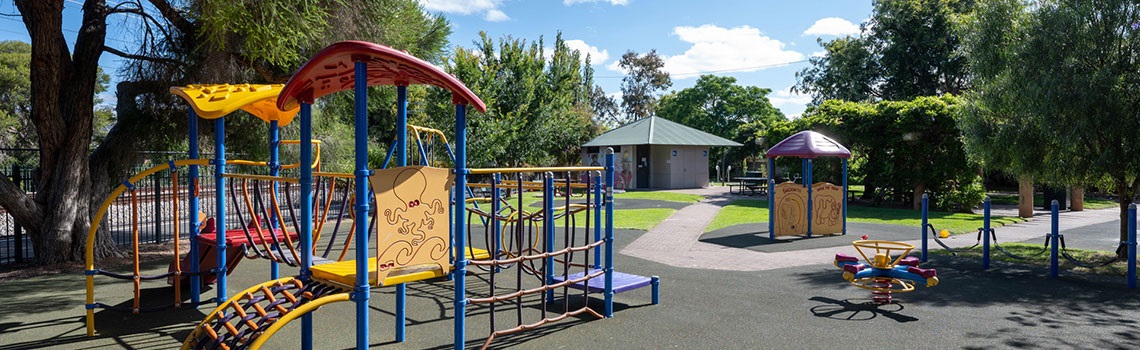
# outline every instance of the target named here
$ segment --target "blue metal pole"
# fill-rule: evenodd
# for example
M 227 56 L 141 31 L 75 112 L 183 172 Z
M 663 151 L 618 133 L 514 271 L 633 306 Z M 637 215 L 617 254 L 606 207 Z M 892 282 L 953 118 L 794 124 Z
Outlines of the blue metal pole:
M 397 166 L 402 167 L 407 166 L 407 86 L 401 85 L 397 87 L 397 139 L 396 156 Z M 395 325 L 396 341 L 401 342 L 405 341 L 406 315 L 406 284 L 401 283 L 396 286 L 396 317 Z M 456 208 L 463 208 L 465 202 L 456 202 Z M 458 254 L 465 254 L 464 251 L 454 251 Z
M 300 116 L 300 166 L 299 183 L 301 215 L 300 228 L 300 278 L 305 281 L 309 281 L 311 276 L 312 256 L 313 215 L 312 208 L 312 148 L 311 105 L 306 103 L 301 105 Z M 302 349 L 313 349 L 313 324 L 312 313 L 306 313 L 302 318 Z
M 602 240 L 602 230 L 603 226 L 601 209 L 603 204 L 602 191 L 603 186 L 602 177 L 602 173 L 599 171 L 594 171 L 593 181 L 594 189 L 594 218 L 595 222 L 594 233 L 594 242 Z M 597 269 L 602 268 L 602 251 L 600 246 L 596 246 L 594 249 L 594 264 L 593 268 Z
M 808 160 L 805 158 L 801 158 L 801 177 L 800 182 L 801 180 L 801 185 L 806 185 L 805 176 L 803 175 L 806 175 L 807 163 Z
M 214 124 L 215 138 L 215 195 L 216 211 L 215 232 L 216 272 L 217 302 L 219 306 L 227 300 L 226 259 L 226 217 L 225 180 L 224 176 L 226 167 L 224 134 L 225 136 L 224 116 L 215 120 Z
M 982 236 L 984 237 L 983 242 L 983 269 L 988 269 L 990 266 L 990 225 L 991 203 L 990 197 L 986 196 L 984 199 L 983 230 Z
M 847 230 L 847 212 L 849 203 L 848 202 L 848 159 L 844 158 L 842 161 L 842 176 L 843 190 L 842 213 L 842 234 L 846 236 Z M 925 256 L 923 260 L 925 262 Z
M 807 223 L 807 237 L 812 237 L 813 231 L 812 225 L 813 219 L 813 204 L 814 200 L 813 195 L 812 172 L 813 164 L 813 159 L 806 159 L 806 173 L 803 178 L 804 185 L 807 187 L 807 215 L 806 219 Z
M 613 205 L 614 161 L 614 152 L 612 148 L 609 148 L 606 156 L 606 182 L 605 205 L 605 218 L 606 222 L 605 235 L 605 254 L 604 287 L 604 316 L 608 318 L 613 316 L 613 299 L 614 295 L 613 288 L 614 256 L 614 250 L 613 243 L 614 239 L 613 224 L 614 220 Z
M 1058 277 L 1059 273 L 1059 261 L 1058 257 L 1059 235 L 1059 219 L 1058 215 L 1059 211 L 1059 204 L 1057 200 L 1053 200 L 1051 203 L 1051 225 L 1050 238 L 1051 242 L 1050 271 L 1050 275 L 1053 277 Z
M 921 200 L 921 207 L 922 211 L 921 216 L 922 233 L 921 252 L 921 262 L 927 262 L 928 258 L 928 233 L 929 211 L 929 204 L 928 202 L 929 198 L 928 194 L 924 193 Z
M 466 202 L 465 193 L 462 189 L 467 187 L 466 175 L 467 171 L 466 150 L 467 143 L 466 126 L 466 105 L 456 104 L 455 137 L 455 171 L 456 175 L 454 196 L 458 206 Z M 462 350 L 465 345 L 465 321 L 467 300 L 465 280 L 467 260 L 466 254 L 456 254 L 456 261 L 454 273 L 455 293 L 454 297 L 455 309 L 455 337 L 454 346 L 456 350 Z M 456 210 L 453 214 L 456 251 L 463 252 L 466 248 L 466 226 L 464 222 L 464 211 Z
M 370 173 L 368 165 L 367 110 L 367 91 L 366 62 L 356 61 L 354 65 L 355 73 L 354 80 L 355 105 L 354 118 L 355 128 L 354 132 L 355 144 L 355 196 L 357 203 L 355 207 L 356 212 L 355 229 L 359 237 L 356 241 L 355 253 L 356 263 L 356 284 L 352 297 L 356 305 L 356 337 L 358 349 L 367 349 L 369 345 L 369 327 L 368 312 L 370 293 L 368 260 L 369 250 L 369 234 L 365 234 L 368 230 L 369 207 L 368 188 L 368 177 Z
M 396 140 L 396 158 L 398 166 L 407 166 L 407 86 L 397 86 L 397 107 Z
M 279 121 L 275 120 L 270 122 L 270 153 L 269 168 L 271 176 L 279 176 L 280 172 L 279 153 L 280 155 L 280 142 Z M 271 260 L 270 264 L 271 270 L 271 280 L 279 279 L 279 264 L 275 261 Z M 278 225 L 276 218 L 276 211 L 272 211 L 271 218 L 266 218 L 270 221 L 269 226 L 271 232 L 276 232 Z M 272 183 L 272 191 L 275 196 L 278 192 L 279 185 L 276 181 Z M 255 219 L 258 213 L 250 213 Z
M 196 190 L 199 180 L 199 169 L 197 165 L 189 165 L 188 199 L 189 241 L 190 249 L 189 256 L 190 270 L 192 274 L 190 278 L 191 300 L 194 305 L 200 304 L 201 280 L 199 274 L 200 266 L 197 236 L 200 232 L 198 219 L 199 207 L 199 198 Z M 188 108 L 188 130 L 189 159 L 199 159 L 198 128 L 198 117 L 193 108 Z
M 451 146 L 446 143 L 444 143 L 444 148 L 446 151 L 450 159 L 454 162 L 455 160 L 455 153 L 452 151 Z
M 554 232 L 555 234 L 553 213 L 554 209 L 554 196 L 553 173 L 547 171 L 543 177 L 543 208 L 544 206 L 543 215 L 544 252 L 547 253 L 554 251 Z M 543 268 L 545 285 L 549 286 L 554 283 L 554 260 L 553 256 L 548 256 L 544 258 Z M 554 292 L 552 289 L 545 292 L 545 296 L 548 303 L 553 303 L 554 297 Z
M 1128 212 L 1128 235 L 1126 244 L 1128 245 L 1127 260 L 1127 272 L 1128 288 L 1133 289 L 1137 288 L 1136 260 L 1137 256 L 1137 226 L 1136 228 L 1137 213 L 1136 204 L 1132 203 L 1129 207 Z
M 768 220 L 768 228 L 770 240 L 775 240 L 774 224 L 775 222 L 774 198 L 775 184 L 774 178 L 775 176 L 774 172 L 775 167 L 774 162 L 774 158 L 768 158 L 767 166 L 768 174 L 768 211 L 769 215 Z
M 492 260 L 496 260 L 500 253 L 501 224 L 498 218 L 498 214 L 501 209 L 501 194 L 498 186 L 501 180 L 501 173 L 494 173 L 491 185 L 491 207 L 492 219 L 486 221 L 492 226 L 492 240 L 493 244 L 489 250 Z M 500 272 L 500 268 L 496 265 L 494 273 Z M 465 210 L 465 207 L 457 206 L 456 210 Z
M 418 152 L 420 156 L 420 160 L 418 165 L 432 165 L 428 163 L 428 156 L 426 152 L 426 149 L 421 139 L 416 138 L 416 141 Z
M 384 160 L 383 164 L 381 168 L 386 169 L 389 167 L 390 161 L 392 158 L 394 154 L 396 148 L 398 144 L 398 140 L 394 140 L 389 148 L 386 156 Z

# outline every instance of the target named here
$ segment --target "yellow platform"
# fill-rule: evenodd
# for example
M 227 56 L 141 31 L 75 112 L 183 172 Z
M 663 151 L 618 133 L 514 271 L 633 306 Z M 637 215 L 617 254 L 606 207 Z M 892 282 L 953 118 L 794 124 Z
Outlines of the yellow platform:
M 318 265 L 311 267 L 312 278 L 350 287 L 356 284 L 356 260 L 346 260 L 337 262 Z M 369 284 L 375 286 L 388 286 L 425 280 L 444 276 L 451 271 L 442 271 L 438 269 L 418 269 L 413 267 L 409 268 L 396 269 L 387 276 L 382 283 L 378 283 L 373 277 L 369 276 Z M 485 260 L 490 258 L 490 254 L 486 249 L 470 248 L 466 255 L 468 260 Z M 369 275 L 373 275 L 376 270 L 376 257 L 368 260 Z

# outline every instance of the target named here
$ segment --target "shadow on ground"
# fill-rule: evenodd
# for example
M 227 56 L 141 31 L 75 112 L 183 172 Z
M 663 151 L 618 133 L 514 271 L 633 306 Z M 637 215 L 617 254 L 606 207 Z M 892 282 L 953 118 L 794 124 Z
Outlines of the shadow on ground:
M 838 320 L 859 321 L 870 320 L 880 316 L 893 320 L 900 323 L 918 321 L 918 318 L 902 314 L 906 307 L 900 302 L 894 302 L 886 304 L 881 304 L 874 302 L 870 299 L 849 299 L 839 300 L 831 298 L 817 296 L 809 299 L 823 304 L 810 308 L 811 312 L 814 316 Z
M 881 316 L 902 323 L 917 321 L 921 314 L 936 314 L 928 311 L 908 312 L 908 305 L 926 309 L 948 309 L 957 314 L 977 309 L 975 318 L 955 318 L 947 321 L 945 327 L 972 322 L 992 323 L 999 326 L 984 332 L 975 331 L 964 334 L 965 340 L 999 344 L 1011 348 L 1038 348 L 1044 345 L 1061 348 L 1120 349 L 1131 348 L 1140 343 L 1140 337 L 1130 330 L 1140 325 L 1133 310 L 1140 309 L 1140 301 L 1135 290 L 1127 289 L 1125 279 L 1121 277 L 1086 274 L 1071 274 L 1056 278 L 1048 278 L 1046 269 L 996 262 L 987 270 L 982 270 L 980 261 L 972 258 L 949 256 L 936 256 L 921 266 L 938 269 L 940 284 L 931 288 L 919 286 L 914 293 L 894 293 L 896 303 L 878 306 L 868 303 L 871 292 L 849 286 L 844 287 L 854 299 L 841 300 L 822 296 L 812 296 L 807 299 L 815 303 L 809 309 L 814 316 L 835 320 L 854 321 L 870 321 Z M 810 289 L 832 288 L 845 283 L 838 268 L 799 273 L 796 278 Z M 1096 334 L 1080 331 L 1089 328 L 1108 330 Z
M 705 233 L 701 236 L 700 241 L 729 247 L 747 249 L 760 252 L 771 253 L 823 248 L 848 246 L 853 241 L 858 240 L 865 234 L 869 239 L 903 241 L 916 239 L 920 238 L 921 232 L 918 228 L 908 226 L 862 223 L 848 223 L 848 235 L 839 234 L 817 235 L 811 238 L 800 236 L 780 236 L 773 240 L 769 238 L 768 224 L 764 222 L 731 226 Z

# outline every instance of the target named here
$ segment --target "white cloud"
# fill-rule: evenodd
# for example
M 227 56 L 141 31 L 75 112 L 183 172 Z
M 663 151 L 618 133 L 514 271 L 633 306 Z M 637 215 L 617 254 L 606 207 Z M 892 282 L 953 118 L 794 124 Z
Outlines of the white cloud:
M 618 72 L 623 74 L 627 74 L 628 72 L 624 69 L 620 67 L 620 60 L 616 60 L 605 66 L 607 69 L 611 71 Z
M 779 108 L 782 106 L 795 106 L 801 108 L 811 102 L 812 99 L 810 95 L 801 94 L 795 93 L 791 91 L 791 86 L 775 92 L 768 96 L 769 100 L 773 106 Z
M 564 5 L 569 6 L 582 3 L 607 2 L 612 5 L 619 6 L 624 6 L 629 4 L 630 0 L 563 0 Z
M 730 29 L 708 24 L 697 27 L 682 26 L 674 28 L 674 33 L 682 40 L 693 45 L 681 55 L 665 57 L 665 70 L 675 77 L 682 79 L 705 73 L 730 71 L 737 72 L 750 72 L 785 65 L 791 62 L 802 60 L 804 56 L 800 53 L 784 49 L 784 43 L 763 35 L 758 29 L 746 25 Z
M 505 13 L 500 10 L 496 9 L 491 9 L 493 10 L 488 10 L 484 17 L 485 20 L 492 22 L 499 22 L 506 21 L 510 19 Z
M 580 54 L 582 60 L 584 61 L 587 54 L 591 57 L 591 64 L 602 64 L 609 59 L 608 50 L 600 50 L 595 46 L 591 46 L 582 40 L 575 39 L 573 40 L 567 40 L 564 42 L 566 46 L 572 50 L 577 50 Z
M 426 10 L 454 14 L 467 15 L 483 13 L 485 20 L 495 22 L 509 20 L 509 17 L 503 12 L 499 8 L 503 0 L 417 0 Z
M 826 50 L 822 50 L 820 51 L 816 51 L 811 53 L 810 57 L 823 57 L 827 55 L 827 51 Z
M 802 35 L 829 35 L 836 36 L 858 34 L 860 33 L 858 25 L 844 19 L 836 17 L 829 17 L 827 18 L 819 19 L 809 28 Z

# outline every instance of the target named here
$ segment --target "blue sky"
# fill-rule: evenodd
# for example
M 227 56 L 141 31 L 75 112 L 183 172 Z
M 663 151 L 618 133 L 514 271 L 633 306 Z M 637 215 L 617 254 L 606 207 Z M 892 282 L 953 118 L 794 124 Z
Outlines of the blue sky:
M 795 73 L 807 66 L 806 59 L 822 51 L 815 38 L 827 40 L 844 35 L 857 34 L 857 26 L 872 15 L 871 0 L 810 0 L 788 1 L 734 0 L 681 1 L 671 0 L 418 0 L 429 11 L 443 13 L 451 22 L 453 33 L 450 38 L 452 46 L 472 47 L 480 31 L 485 31 L 493 38 L 509 36 L 530 41 L 543 37 L 550 46 L 559 30 L 572 47 L 592 54 L 597 83 L 608 93 L 618 94 L 623 73 L 616 68 L 616 61 L 628 50 L 644 53 L 654 49 L 666 59 L 666 69 L 673 77 L 673 91 L 693 86 L 699 74 L 733 75 L 741 85 L 769 88 L 774 92 L 768 96 L 775 106 L 790 116 L 800 115 L 810 97 L 791 94 L 789 89 L 795 82 Z M 108 45 L 132 52 L 130 33 L 123 30 L 132 26 L 121 19 L 111 19 Z M 0 16 L 0 40 L 29 40 L 23 24 L 18 17 Z M 72 39 L 79 25 L 81 1 L 65 0 L 65 35 Z M 119 58 L 105 53 L 100 63 L 108 72 L 117 69 Z M 0 12 L 10 14 L 18 12 L 9 0 L 0 3 Z
M 628 50 L 644 53 L 654 49 L 666 59 L 666 68 L 672 75 L 674 91 L 693 86 L 699 74 L 735 76 L 741 85 L 769 88 L 774 92 L 769 96 L 775 106 L 791 117 L 802 113 L 810 97 L 791 94 L 788 88 L 795 84 L 795 73 L 805 68 L 809 57 L 822 51 L 815 39 L 829 40 L 838 36 L 857 34 L 857 26 L 871 16 L 872 8 L 871 0 L 809 0 L 787 1 L 732 0 L 679 1 L 669 0 L 418 0 L 430 11 L 444 13 L 451 22 L 453 31 L 450 40 L 453 46 L 471 47 L 479 31 L 485 31 L 493 38 L 508 36 L 530 40 L 543 36 L 549 46 L 559 30 L 574 48 L 592 53 L 597 83 L 608 93 L 619 93 L 623 73 L 616 68 L 616 61 Z

